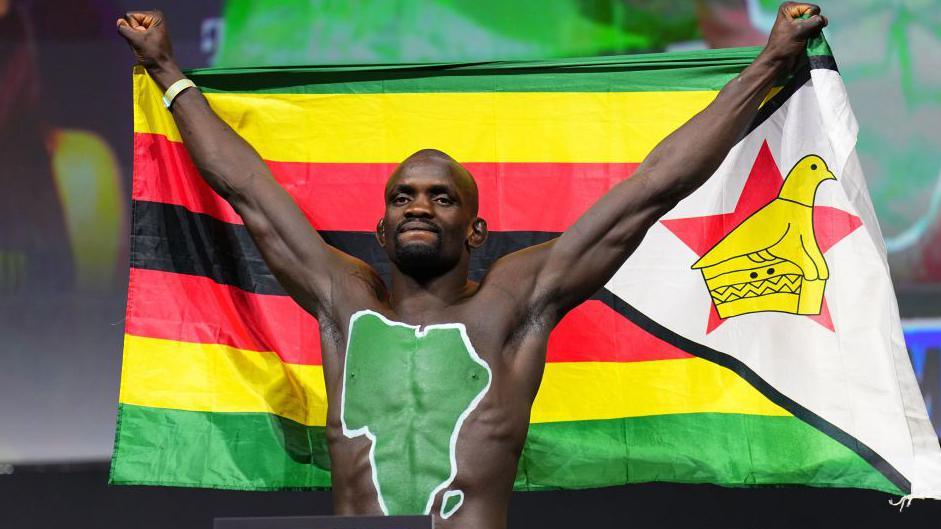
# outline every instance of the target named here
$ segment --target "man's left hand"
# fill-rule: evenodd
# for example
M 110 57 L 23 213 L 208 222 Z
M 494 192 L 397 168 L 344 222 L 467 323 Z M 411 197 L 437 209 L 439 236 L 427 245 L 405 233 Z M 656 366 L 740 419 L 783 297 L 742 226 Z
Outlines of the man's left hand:
M 773 61 L 779 63 L 788 69 L 792 68 L 800 54 L 804 52 L 808 39 L 818 35 L 828 22 L 826 17 L 822 15 L 819 6 L 813 4 L 790 2 L 785 2 L 779 7 L 777 16 L 763 54 Z

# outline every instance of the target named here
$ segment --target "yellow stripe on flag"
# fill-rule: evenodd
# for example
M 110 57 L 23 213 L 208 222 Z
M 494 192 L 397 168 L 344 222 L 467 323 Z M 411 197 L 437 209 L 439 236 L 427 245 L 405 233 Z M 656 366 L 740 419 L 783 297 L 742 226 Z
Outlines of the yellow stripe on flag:
M 786 416 L 791 414 L 772 402 L 742 378 L 726 368 L 700 358 L 689 358 L 626 363 L 592 362 L 547 363 L 541 386 L 531 412 L 531 423 L 605 419 L 684 413 L 716 412 L 774 416 Z
M 206 94 L 214 110 L 243 136 L 266 160 L 288 162 L 377 163 L 398 162 L 422 147 L 441 149 L 463 162 L 640 162 L 662 139 L 711 102 L 717 91 L 677 91 L 673 92 L 431 93 L 362 94 Z M 160 89 L 143 73 L 135 75 L 135 132 L 163 134 L 173 141 L 182 141 L 169 112 L 162 106 Z
M 322 366 L 285 364 L 273 353 L 242 350 L 222 345 L 190 343 L 126 335 L 121 402 L 140 406 L 214 412 L 268 412 L 308 425 L 326 425 L 326 396 Z M 782 416 L 790 415 L 728 369 L 698 358 L 627 363 L 599 362 L 548 363 L 531 415 L 532 423 L 590 420 L 681 413 L 711 412 Z
M 222 345 L 193 343 L 125 335 L 120 402 L 133 405 L 196 411 L 221 412 L 270 412 L 306 425 L 325 425 L 327 404 L 322 365 L 285 364 L 275 353 L 242 350 Z

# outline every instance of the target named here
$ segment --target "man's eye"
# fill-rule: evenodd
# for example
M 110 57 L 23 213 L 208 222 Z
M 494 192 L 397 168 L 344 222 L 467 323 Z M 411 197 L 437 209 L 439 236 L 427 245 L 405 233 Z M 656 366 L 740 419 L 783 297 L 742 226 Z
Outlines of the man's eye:
M 403 195 L 399 195 L 395 197 L 394 197 L 392 201 L 394 205 L 403 205 L 407 203 L 408 201 L 408 197 Z
M 441 204 L 442 205 L 449 205 L 453 204 L 453 200 L 452 200 L 448 197 L 444 196 L 440 196 L 435 199 L 437 203 Z

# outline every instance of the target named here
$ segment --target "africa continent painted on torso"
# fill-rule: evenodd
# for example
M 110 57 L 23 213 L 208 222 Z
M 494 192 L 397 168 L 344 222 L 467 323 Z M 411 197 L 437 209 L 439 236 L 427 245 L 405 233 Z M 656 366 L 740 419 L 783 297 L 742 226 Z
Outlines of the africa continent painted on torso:
M 491 369 L 477 354 L 470 342 L 463 324 L 430 325 L 422 328 L 391 321 L 372 311 L 359 311 L 351 317 L 345 362 L 341 415 L 344 435 L 350 438 L 365 435 L 372 443 L 370 458 L 373 480 L 383 512 L 390 515 L 429 513 L 436 494 L 451 483 L 457 472 L 455 450 L 457 438 L 465 418 L 477 405 L 490 387 Z M 441 516 L 449 517 L 463 503 L 463 491 L 446 491 Z

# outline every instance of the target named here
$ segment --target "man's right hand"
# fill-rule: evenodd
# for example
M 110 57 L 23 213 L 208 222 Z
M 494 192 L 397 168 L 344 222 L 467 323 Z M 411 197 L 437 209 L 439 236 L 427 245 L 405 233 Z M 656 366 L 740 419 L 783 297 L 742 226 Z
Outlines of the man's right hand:
M 161 11 L 141 11 L 139 12 L 129 12 L 123 17 L 116 20 L 118 31 L 130 45 L 138 62 L 153 74 L 161 70 L 175 70 L 176 66 L 173 57 L 172 48 L 165 18 Z

